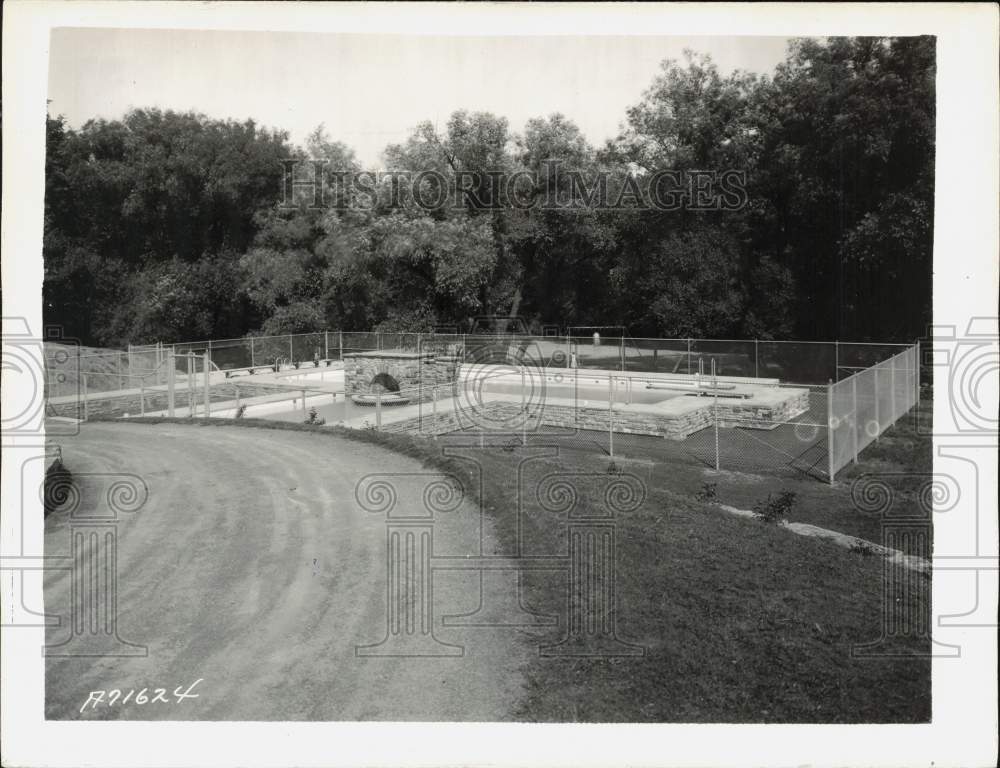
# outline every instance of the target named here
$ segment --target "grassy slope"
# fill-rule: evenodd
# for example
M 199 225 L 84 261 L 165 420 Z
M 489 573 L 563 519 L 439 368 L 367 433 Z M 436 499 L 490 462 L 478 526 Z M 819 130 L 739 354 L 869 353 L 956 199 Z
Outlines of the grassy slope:
M 925 646 L 919 641 L 899 643 L 900 658 L 852 659 L 850 646 L 878 639 L 883 611 L 881 562 L 761 523 L 735 518 L 695 500 L 692 494 L 708 476 L 700 469 L 640 460 L 618 464 L 642 477 L 650 488 L 645 507 L 618 521 L 619 635 L 647 647 L 644 659 L 535 659 L 526 670 L 528 692 L 514 714 L 518 719 L 552 721 L 904 722 L 924 722 L 930 718 L 930 662 L 911 655 Z M 503 547 L 513 547 L 515 526 L 513 515 L 517 453 L 496 447 L 480 451 L 485 497 Z M 832 489 L 805 477 L 811 488 L 794 518 L 824 523 L 824 514 L 846 532 L 861 532 L 873 522 L 850 512 L 848 483 Z M 385 446 L 461 476 L 471 489 L 476 487 L 471 463 L 441 456 L 441 444 L 403 435 L 334 429 L 336 434 Z M 867 452 L 853 473 L 883 469 L 891 458 L 894 467 L 929 461 L 929 449 L 912 461 L 903 445 L 925 442 L 902 425 Z M 563 551 L 565 521 L 540 509 L 531 495 L 526 499 L 525 538 L 534 553 Z M 529 482 L 553 470 L 607 473 L 609 460 L 592 450 L 563 450 L 560 458 L 529 463 Z M 789 487 L 789 478 L 744 478 L 734 474 L 718 480 L 720 501 L 746 507 L 771 488 Z M 555 574 L 525 576 L 526 602 L 535 611 L 560 613 L 565 607 L 565 580 Z M 304 425 L 244 419 L 242 425 L 274 429 L 315 429 Z M 558 639 L 558 632 L 538 636 L 541 642 Z M 211 426 L 241 422 L 209 420 Z M 913 609 L 912 601 L 893 610 Z

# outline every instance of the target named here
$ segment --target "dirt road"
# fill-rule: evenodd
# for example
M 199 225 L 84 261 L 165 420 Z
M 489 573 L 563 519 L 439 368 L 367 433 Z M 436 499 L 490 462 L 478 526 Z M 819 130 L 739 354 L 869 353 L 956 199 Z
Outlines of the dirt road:
M 148 656 L 48 657 L 46 661 L 46 715 L 55 719 L 365 720 L 504 720 L 521 693 L 521 669 L 535 648 L 525 632 L 512 628 L 442 626 L 442 616 L 475 610 L 480 598 L 478 577 L 460 572 L 437 573 L 433 578 L 434 634 L 443 642 L 464 647 L 464 655 L 444 658 L 358 657 L 356 646 L 380 642 L 387 634 L 386 515 L 363 510 L 354 496 L 358 480 L 373 472 L 403 473 L 397 484 L 399 513 L 419 513 L 423 502 L 411 473 L 430 473 L 417 462 L 376 447 L 324 435 L 239 428 L 98 423 L 83 425 L 78 437 L 60 438 L 64 459 L 81 492 L 78 512 L 55 511 L 46 522 L 46 554 L 66 556 L 67 569 L 46 574 L 46 611 L 61 615 L 62 626 L 49 631 L 49 646 L 74 638 L 68 618 L 73 579 L 69 568 L 72 528 L 84 521 L 80 513 L 105 514 L 107 489 L 123 473 L 140 476 L 148 488 L 148 499 L 138 510 L 117 515 L 118 635 L 123 640 L 148 647 Z M 450 555 L 479 554 L 479 509 L 467 501 L 452 512 L 435 516 L 434 551 Z M 169 702 L 136 703 L 143 688 L 149 700 L 162 687 Z M 192 697 L 177 702 L 173 694 L 199 680 Z M 101 702 L 85 706 L 93 691 L 107 691 Z M 482 535 L 489 548 L 492 535 L 487 524 Z M 69 641 L 61 650 L 86 647 Z M 112 689 L 122 691 L 110 705 Z

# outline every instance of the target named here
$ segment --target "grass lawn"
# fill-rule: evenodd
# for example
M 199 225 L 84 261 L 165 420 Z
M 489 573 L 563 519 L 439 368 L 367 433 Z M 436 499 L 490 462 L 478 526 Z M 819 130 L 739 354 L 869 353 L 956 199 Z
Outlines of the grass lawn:
M 850 493 L 851 479 L 867 472 L 920 472 L 930 467 L 930 438 L 919 434 L 916 425 L 930 416 L 928 400 L 918 413 L 908 415 L 863 454 L 858 465 L 844 472 L 834 488 L 800 473 L 714 472 L 684 453 L 683 443 L 635 439 L 624 443 L 614 462 L 578 436 L 560 447 L 559 456 L 525 464 L 526 488 L 553 471 L 606 475 L 610 469 L 633 473 L 646 483 L 648 495 L 643 507 L 618 519 L 618 636 L 647 649 L 641 658 L 533 658 L 525 670 L 526 689 L 512 716 L 527 721 L 924 722 L 930 719 L 930 660 L 918 655 L 929 646 L 925 639 L 896 639 L 891 657 L 853 658 L 851 646 L 878 640 L 885 611 L 921 611 L 928 617 L 929 579 L 903 601 L 884 606 L 882 561 L 764 523 L 732 516 L 695 497 L 706 482 L 715 483 L 718 502 L 748 509 L 770 492 L 793 490 L 798 502 L 787 517 L 879 541 L 879 519 L 854 507 Z M 517 527 L 515 499 L 521 450 L 496 444 L 475 452 L 483 480 L 481 491 L 503 550 L 514 552 Z M 336 434 L 380 444 L 461 476 L 470 492 L 477 493 L 479 473 L 473 462 L 442 456 L 441 446 L 471 443 L 467 434 L 431 441 L 403 435 L 334 429 Z M 523 543 L 530 554 L 565 552 L 566 516 L 545 510 L 530 492 L 523 500 Z M 538 612 L 559 614 L 565 627 L 566 576 L 549 572 L 524 575 L 525 605 Z M 316 429 L 305 425 L 244 419 L 239 421 L 212 420 L 193 424 L 242 424 L 272 429 Z M 542 644 L 560 639 L 558 630 L 531 630 Z M 899 487 L 900 503 L 914 503 L 915 483 Z M 584 509 L 599 502 L 583 497 Z

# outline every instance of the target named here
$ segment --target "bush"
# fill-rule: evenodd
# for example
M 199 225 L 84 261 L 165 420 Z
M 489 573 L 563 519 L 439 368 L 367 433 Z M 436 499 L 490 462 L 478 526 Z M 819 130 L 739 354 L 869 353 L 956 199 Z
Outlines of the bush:
M 696 494 L 697 499 L 702 502 L 714 502 L 717 496 L 717 483 L 709 483 L 705 482 L 702 487 Z
M 767 499 L 758 502 L 753 506 L 753 511 L 761 521 L 769 523 L 776 523 L 784 519 L 785 515 L 793 509 L 796 502 L 796 493 L 788 491 L 782 491 L 775 496 L 769 493 Z
M 306 424 L 319 426 L 320 425 L 324 425 L 326 422 L 325 418 L 320 418 L 315 406 L 309 409 L 308 418 L 303 422 Z

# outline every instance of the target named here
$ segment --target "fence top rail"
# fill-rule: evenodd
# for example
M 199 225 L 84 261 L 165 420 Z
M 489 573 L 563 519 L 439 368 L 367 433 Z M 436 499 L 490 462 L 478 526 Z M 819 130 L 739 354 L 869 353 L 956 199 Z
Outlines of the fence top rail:
M 247 344 L 251 342 L 302 337 L 313 337 L 326 334 L 335 334 L 398 337 L 402 336 L 425 337 L 459 337 L 468 339 L 485 338 L 523 338 L 553 340 L 572 338 L 592 338 L 592 335 L 568 334 L 547 335 L 512 332 L 490 333 L 486 332 L 470 333 L 425 331 L 419 332 L 319 330 L 315 331 L 289 334 L 263 335 L 250 335 L 229 338 L 171 342 L 160 342 L 144 345 L 131 345 L 130 349 L 109 349 L 105 352 L 92 352 L 78 357 L 101 356 L 141 352 L 177 346 L 196 347 L 229 343 Z M 858 346 L 893 347 L 905 348 L 913 346 L 913 342 L 885 342 L 830 340 L 807 340 L 750 338 L 736 339 L 723 338 L 618 336 L 606 336 L 610 339 L 628 341 L 721 343 L 808 344 Z
M 917 348 L 917 344 L 912 344 L 906 349 L 886 359 L 867 367 L 855 370 L 856 372 L 838 381 L 829 383 L 831 387 L 851 380 L 886 363 L 891 362 L 908 354 L 912 351 L 915 352 Z

